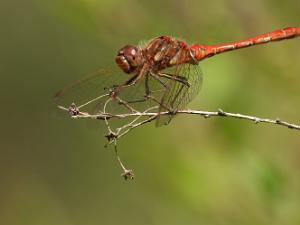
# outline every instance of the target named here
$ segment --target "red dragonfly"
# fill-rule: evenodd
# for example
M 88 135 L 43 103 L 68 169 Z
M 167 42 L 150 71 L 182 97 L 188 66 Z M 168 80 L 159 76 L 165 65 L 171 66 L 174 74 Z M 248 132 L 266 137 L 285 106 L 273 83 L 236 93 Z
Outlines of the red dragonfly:
M 200 61 L 218 54 L 234 50 L 281 40 L 293 38 L 300 36 L 300 27 L 288 27 L 240 41 L 225 44 L 213 45 L 202 45 L 198 44 L 188 45 L 184 41 L 173 38 L 169 36 L 162 36 L 154 38 L 147 43 L 139 46 L 127 45 L 120 49 L 115 58 L 115 62 L 124 73 L 132 75 L 127 79 L 120 81 L 124 77 L 114 72 L 109 73 L 104 70 L 82 80 L 77 81 L 58 92 L 55 97 L 63 100 L 67 93 L 74 93 L 74 89 L 79 94 L 71 94 L 71 100 L 80 105 L 75 108 L 78 109 L 92 105 L 95 113 L 102 112 L 106 101 L 103 99 L 119 99 L 119 103 L 126 103 L 124 108 L 134 110 L 137 105 L 144 110 L 151 105 L 156 105 L 158 112 L 168 111 L 170 115 L 159 120 L 158 124 L 167 124 L 177 111 L 184 108 L 199 92 L 202 81 L 202 73 L 197 65 Z M 121 113 L 120 106 L 115 112 L 113 107 L 111 113 Z M 109 88 L 110 90 L 109 94 L 106 93 Z M 66 102 L 70 105 L 73 102 Z

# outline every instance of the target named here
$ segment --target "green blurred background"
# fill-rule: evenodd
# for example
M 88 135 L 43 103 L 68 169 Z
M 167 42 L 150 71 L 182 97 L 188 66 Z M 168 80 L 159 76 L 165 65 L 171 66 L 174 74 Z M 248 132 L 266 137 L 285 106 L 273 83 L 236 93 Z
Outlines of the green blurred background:
M 91 127 L 83 120 L 74 120 L 56 115 L 51 97 L 58 89 L 92 71 L 110 65 L 117 50 L 125 44 L 135 44 L 158 35 L 170 35 L 182 38 L 191 43 L 213 44 L 237 40 L 281 28 L 300 25 L 300 0 L 278 0 L 254 1 L 224 0 L 209 1 L 153 0 L 149 1 L 127 0 L 122 1 L 102 0 L 26 0 L 1 0 L 0 5 L 0 77 L 1 123 L 0 168 L 0 225 L 39 225 L 150 224 L 204 224 L 209 225 L 258 224 L 300 224 L 300 132 L 270 125 L 256 125 L 247 121 L 219 118 L 205 119 L 195 116 L 179 116 L 168 126 L 158 129 L 150 124 L 133 131 L 119 143 L 121 158 L 135 171 L 136 179 L 132 182 L 126 182 L 119 176 L 120 170 L 112 150 L 103 148 L 105 143 L 100 122 L 95 121 Z M 233 52 L 211 58 L 201 63 L 205 75 L 202 91 L 190 106 L 195 109 L 210 110 L 222 109 L 228 111 L 286 120 L 300 124 L 300 57 L 300 38 Z

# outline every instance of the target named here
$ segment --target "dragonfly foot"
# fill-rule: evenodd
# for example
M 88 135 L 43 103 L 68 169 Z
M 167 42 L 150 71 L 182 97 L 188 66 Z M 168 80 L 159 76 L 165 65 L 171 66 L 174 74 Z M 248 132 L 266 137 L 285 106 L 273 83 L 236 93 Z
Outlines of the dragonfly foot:
M 110 95 L 113 99 L 117 99 L 116 98 L 118 95 L 120 91 L 120 86 L 116 85 L 113 85 L 110 89 Z

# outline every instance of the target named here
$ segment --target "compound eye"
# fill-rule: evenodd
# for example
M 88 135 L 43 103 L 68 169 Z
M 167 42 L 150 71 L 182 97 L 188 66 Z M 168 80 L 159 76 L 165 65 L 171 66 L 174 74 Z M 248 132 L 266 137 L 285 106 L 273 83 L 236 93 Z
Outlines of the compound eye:
M 129 73 L 134 72 L 137 67 L 138 67 L 139 63 L 137 55 L 138 55 L 138 49 L 136 46 L 130 45 L 126 45 L 126 46 L 119 50 L 116 59 L 116 61 L 118 65 L 124 72 Z

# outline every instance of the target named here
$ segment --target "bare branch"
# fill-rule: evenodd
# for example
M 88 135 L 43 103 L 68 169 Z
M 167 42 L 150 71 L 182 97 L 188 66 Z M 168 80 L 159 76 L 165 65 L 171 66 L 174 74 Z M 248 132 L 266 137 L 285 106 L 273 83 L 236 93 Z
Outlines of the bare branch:
M 300 125 L 295 124 L 284 121 L 278 118 L 276 119 L 262 118 L 255 116 L 246 115 L 237 113 L 226 112 L 220 109 L 217 111 L 204 111 L 189 109 L 184 110 L 180 110 L 171 114 L 178 114 L 197 115 L 205 117 L 203 118 L 220 117 L 228 117 L 238 119 L 246 120 L 255 122 L 256 124 L 263 123 L 267 123 L 286 127 L 291 129 L 300 130 Z M 107 119 L 117 119 L 115 118 L 121 119 L 131 117 L 151 117 L 143 123 L 136 124 L 135 127 L 140 126 L 148 122 L 150 122 L 160 115 L 161 116 L 166 115 L 170 115 L 171 113 L 166 111 L 158 113 L 159 112 L 138 112 L 119 114 L 114 114 L 104 113 L 92 115 L 88 113 L 79 111 L 77 115 L 72 116 L 72 118 L 87 118 L 104 120 Z M 70 110 L 64 107 L 60 106 L 58 107 L 63 110 L 69 111 Z
M 133 171 L 125 167 L 118 154 L 117 141 L 134 129 L 152 121 L 161 116 L 172 116 L 177 114 L 196 115 L 206 118 L 217 117 L 240 119 L 254 122 L 256 124 L 263 123 L 272 124 L 289 128 L 291 129 L 300 130 L 300 125 L 295 124 L 283 121 L 279 119 L 274 119 L 262 118 L 255 116 L 245 115 L 238 113 L 234 113 L 226 112 L 220 109 L 217 111 L 203 111 L 190 109 L 180 110 L 173 112 L 167 111 L 159 112 L 159 103 L 155 101 L 155 106 L 147 108 L 142 111 L 136 110 L 133 103 L 132 106 L 129 102 L 125 101 L 118 97 L 114 98 L 110 97 L 104 103 L 103 109 L 98 114 L 92 114 L 79 110 L 93 101 L 94 100 L 89 101 L 89 102 L 78 107 L 73 102 L 68 108 L 63 106 L 58 106 L 59 109 L 66 111 L 70 114 L 71 118 L 86 118 L 98 120 L 103 120 L 108 132 L 105 136 L 107 138 L 108 142 L 106 146 L 114 144 L 114 147 L 117 160 L 123 172 L 121 175 L 127 180 L 131 180 L 134 176 Z M 107 107 L 110 103 L 119 105 L 125 109 L 125 113 L 115 112 L 107 112 Z M 113 128 L 110 123 L 117 119 L 122 121 L 125 120 L 124 124 L 116 128 Z M 108 95 L 104 95 L 96 99 L 102 98 Z M 152 97 L 147 100 L 153 101 Z

